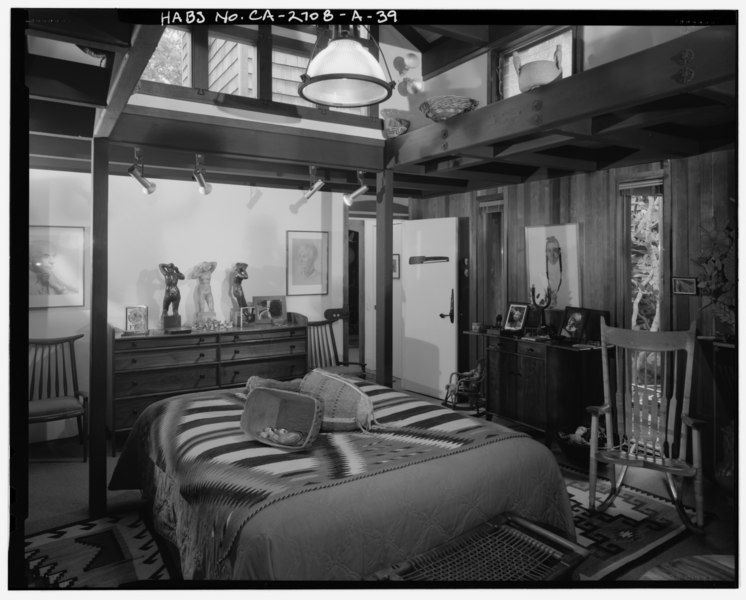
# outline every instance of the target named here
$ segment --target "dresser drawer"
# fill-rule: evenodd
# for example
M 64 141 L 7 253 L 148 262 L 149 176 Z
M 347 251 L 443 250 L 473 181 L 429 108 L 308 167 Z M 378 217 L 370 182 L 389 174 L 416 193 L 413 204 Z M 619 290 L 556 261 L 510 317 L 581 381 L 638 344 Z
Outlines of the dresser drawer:
M 243 363 L 222 364 L 220 371 L 220 386 L 225 387 L 244 385 L 250 376 L 258 376 L 266 378 L 283 380 L 303 377 L 307 372 L 307 359 L 305 354 L 294 357 L 283 358 L 278 360 L 259 361 Z
M 488 345 L 488 350 L 498 351 L 505 352 L 516 352 L 516 340 L 504 338 L 489 338 Z
M 160 336 L 129 338 L 125 337 L 116 339 L 114 345 L 114 352 L 132 350 L 138 350 L 158 348 L 170 348 L 188 346 L 202 346 L 212 344 L 217 344 L 219 337 L 215 334 L 206 334 L 197 335 L 191 334 L 175 334 L 167 336 Z
M 216 375 L 217 369 L 215 365 L 200 365 L 196 366 L 161 370 L 114 373 L 113 392 L 114 398 L 171 392 L 171 395 L 202 390 L 217 386 L 217 380 Z
M 220 350 L 220 358 L 222 363 L 228 363 L 237 361 L 267 357 L 284 356 L 289 356 L 299 354 L 305 354 L 306 350 L 306 342 L 305 338 L 293 338 L 274 341 L 268 341 L 247 343 L 227 344 L 222 346 Z
M 517 352 L 519 355 L 530 356 L 542 359 L 546 357 L 546 345 L 539 343 L 517 341 Z
M 156 367 L 187 365 L 198 365 L 217 361 L 217 346 L 206 346 L 204 347 L 196 347 L 169 349 L 134 351 L 130 352 L 115 352 L 114 357 L 114 368 L 115 372 L 146 369 Z
M 240 343 L 250 341 L 259 341 L 268 340 L 306 338 L 305 328 L 289 329 L 284 328 L 280 329 L 274 328 L 261 329 L 236 331 L 230 333 L 225 333 L 221 334 L 221 342 L 223 345 L 233 343 Z

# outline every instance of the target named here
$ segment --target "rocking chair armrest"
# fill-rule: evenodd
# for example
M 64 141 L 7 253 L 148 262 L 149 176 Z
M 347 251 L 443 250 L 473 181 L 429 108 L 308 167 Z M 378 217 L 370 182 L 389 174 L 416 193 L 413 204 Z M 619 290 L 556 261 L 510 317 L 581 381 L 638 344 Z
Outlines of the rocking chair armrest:
M 74 396 L 78 397 L 84 404 L 88 402 L 88 396 L 87 392 L 81 390 L 77 390 L 74 392 Z
M 592 416 L 598 417 L 604 414 L 610 413 L 612 409 L 611 405 L 606 404 L 601 406 L 587 406 L 586 411 Z
M 702 429 L 706 426 L 707 422 L 701 419 L 694 418 L 684 413 L 681 417 L 683 423 L 687 426 L 691 428 L 697 430 Z

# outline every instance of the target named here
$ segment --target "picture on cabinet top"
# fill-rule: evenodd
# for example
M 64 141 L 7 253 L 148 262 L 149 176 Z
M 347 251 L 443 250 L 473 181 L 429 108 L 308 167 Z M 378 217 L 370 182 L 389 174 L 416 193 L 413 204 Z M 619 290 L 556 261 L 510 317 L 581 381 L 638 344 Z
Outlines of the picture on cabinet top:
M 546 308 L 559 309 L 569 306 L 581 304 L 581 291 L 579 269 L 578 226 L 575 222 L 570 224 L 530 227 L 525 227 L 527 266 L 527 293 L 534 287 L 536 297 L 549 297 L 549 302 Z

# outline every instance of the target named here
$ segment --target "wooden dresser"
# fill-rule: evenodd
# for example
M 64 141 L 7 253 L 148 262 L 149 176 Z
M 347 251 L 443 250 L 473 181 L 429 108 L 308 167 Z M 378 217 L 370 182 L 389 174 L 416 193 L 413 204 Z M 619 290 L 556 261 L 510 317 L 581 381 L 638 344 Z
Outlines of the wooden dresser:
M 603 392 L 600 348 L 582 349 L 549 341 L 534 341 L 497 335 L 480 334 L 486 343 L 488 373 L 487 382 L 487 413 L 533 429 L 544 431 L 547 444 L 551 445 L 557 432 L 573 432 L 580 425 L 589 426 L 590 418 L 585 410 L 587 406 L 603 404 Z
M 306 338 L 306 318 L 296 313 L 288 313 L 288 321 L 285 325 L 255 324 L 247 327 L 173 334 L 152 329 L 147 336 L 123 335 L 122 330 L 112 329 L 110 341 L 110 368 L 108 404 L 109 426 L 115 451 L 116 433 L 129 430 L 142 410 L 157 400 L 178 394 L 215 389 L 241 387 L 253 375 L 282 380 L 302 377 L 307 371 Z

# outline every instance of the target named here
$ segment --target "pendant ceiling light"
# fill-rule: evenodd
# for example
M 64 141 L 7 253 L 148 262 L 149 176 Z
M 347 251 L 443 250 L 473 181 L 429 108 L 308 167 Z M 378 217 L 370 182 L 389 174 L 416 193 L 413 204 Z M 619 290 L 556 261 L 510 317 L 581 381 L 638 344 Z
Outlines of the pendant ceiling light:
M 388 82 L 384 77 L 383 69 L 377 59 L 360 42 L 358 26 L 333 25 L 331 29 L 331 39 L 327 47 L 317 54 L 315 46 L 306 71 L 301 77 L 302 82 L 298 89 L 299 95 L 308 101 L 316 104 L 334 107 L 360 107 L 373 105 L 384 101 L 391 97 L 394 86 L 385 58 L 381 52 L 388 75 Z

